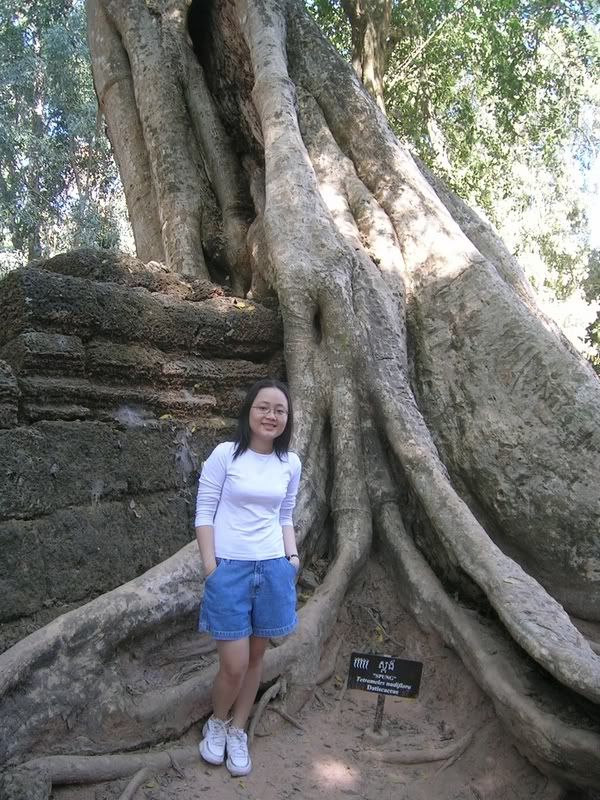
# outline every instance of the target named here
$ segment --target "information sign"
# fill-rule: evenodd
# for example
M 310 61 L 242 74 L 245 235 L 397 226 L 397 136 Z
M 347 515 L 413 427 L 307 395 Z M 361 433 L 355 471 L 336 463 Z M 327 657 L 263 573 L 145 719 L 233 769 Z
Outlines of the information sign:
M 358 653 L 353 652 L 350 658 L 350 665 L 347 685 L 349 689 L 358 689 L 374 693 L 412 698 L 417 697 L 420 687 L 423 666 L 422 662 L 401 659 L 386 655 Z

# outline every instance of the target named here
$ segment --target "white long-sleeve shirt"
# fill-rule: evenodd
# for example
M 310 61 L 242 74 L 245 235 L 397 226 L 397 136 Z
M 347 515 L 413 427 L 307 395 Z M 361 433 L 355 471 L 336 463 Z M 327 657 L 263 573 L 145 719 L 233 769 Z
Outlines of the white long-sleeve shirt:
M 274 453 L 264 455 L 249 449 L 234 460 L 235 442 L 226 442 L 217 446 L 204 463 L 199 481 L 195 522 L 196 527 L 207 525 L 214 526 L 215 553 L 216 557 L 246 560 L 261 560 L 285 556 L 282 526 L 293 525 L 292 516 L 301 473 L 301 462 L 297 455 L 290 451 L 281 459 Z

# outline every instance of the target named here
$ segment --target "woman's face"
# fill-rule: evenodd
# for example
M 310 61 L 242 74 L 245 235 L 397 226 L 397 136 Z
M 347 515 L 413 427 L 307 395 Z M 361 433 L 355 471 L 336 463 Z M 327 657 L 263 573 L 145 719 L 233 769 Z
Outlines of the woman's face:
M 285 394 L 276 387 L 262 388 L 258 393 L 250 409 L 249 422 L 252 437 L 262 441 L 271 443 L 282 434 L 286 426 L 288 417 L 288 404 Z

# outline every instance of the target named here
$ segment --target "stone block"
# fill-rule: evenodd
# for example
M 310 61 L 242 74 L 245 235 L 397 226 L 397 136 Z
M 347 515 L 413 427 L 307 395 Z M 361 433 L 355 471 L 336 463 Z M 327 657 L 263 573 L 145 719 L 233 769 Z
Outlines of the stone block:
M 79 337 L 60 334 L 47 333 L 42 331 L 31 331 L 19 335 L 6 344 L 0 352 L 0 356 L 10 364 L 18 375 L 33 373 L 40 375 L 51 373 L 62 372 L 72 375 L 79 375 L 83 373 L 85 364 L 85 350 Z
M 264 359 L 282 347 L 281 320 L 276 312 L 254 303 L 237 301 L 233 298 L 219 297 L 199 302 L 190 302 L 159 294 L 153 294 L 142 288 L 132 288 L 49 272 L 41 269 L 24 268 L 10 272 L 0 283 L 0 316 L 4 323 L 0 332 L 0 347 L 29 330 L 80 336 L 84 340 L 98 336 L 112 340 L 150 344 L 166 352 L 180 351 L 208 357 Z
M 0 428 L 11 428 L 17 424 L 18 416 L 18 406 L 20 394 L 16 378 L 10 365 L 4 361 L 0 361 Z
M 14 520 L 0 523 L 0 623 L 30 615 L 46 606 L 64 603 L 82 602 L 107 591 L 135 577 L 171 555 L 193 538 L 193 505 L 190 500 L 166 492 L 140 498 L 126 497 L 120 501 L 60 509 L 46 517 L 34 520 Z
M 178 427 L 169 420 L 146 428 L 135 421 L 130 427 L 110 425 L 98 422 L 42 422 L 32 426 L 0 431 L 0 519 L 31 519 L 48 515 L 68 506 L 93 506 L 103 502 L 166 491 L 194 493 L 199 464 L 219 442 L 231 437 L 232 425 L 219 420 L 203 425 L 195 423 L 192 429 Z
M 46 581 L 47 570 L 43 552 L 40 546 L 37 522 L 12 521 L 0 523 L 0 610 L 0 622 L 31 614 L 42 607 L 48 595 Z

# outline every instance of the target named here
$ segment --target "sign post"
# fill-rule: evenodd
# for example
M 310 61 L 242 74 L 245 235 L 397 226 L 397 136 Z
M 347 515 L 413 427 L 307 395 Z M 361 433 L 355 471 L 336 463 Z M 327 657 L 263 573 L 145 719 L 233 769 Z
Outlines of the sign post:
M 383 715 L 385 699 L 385 695 L 381 694 L 377 694 L 377 699 L 374 722 L 372 729 L 374 733 L 379 734 L 381 733 L 382 727 Z
M 350 657 L 350 664 L 347 685 L 349 689 L 358 689 L 378 694 L 373 727 L 364 732 L 368 737 L 377 741 L 387 738 L 387 732 L 382 729 L 383 714 L 386 695 L 401 697 L 414 698 L 418 696 L 421 681 L 423 664 L 419 662 L 401 659 L 386 655 L 353 652 Z

